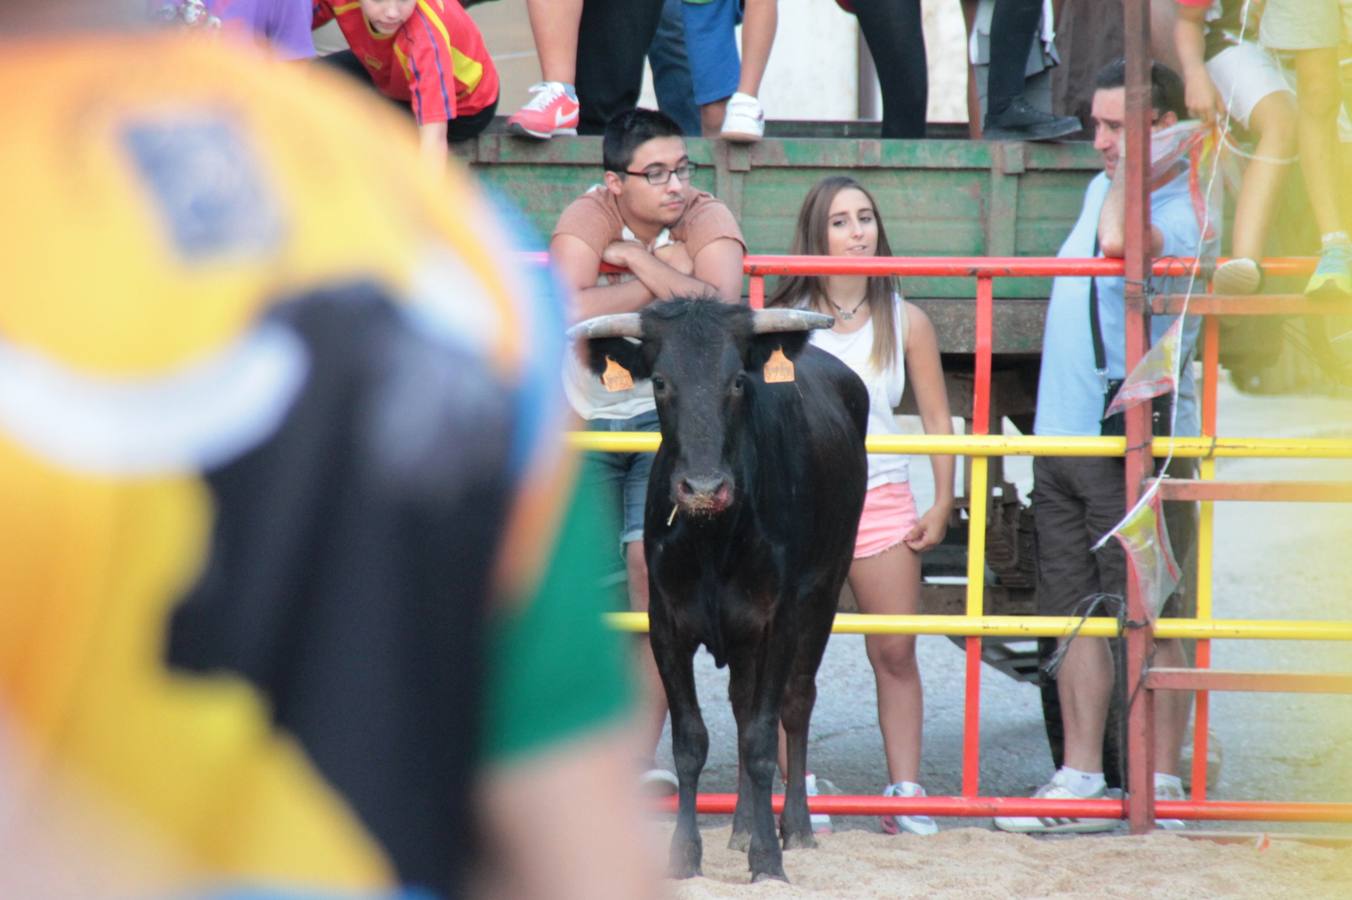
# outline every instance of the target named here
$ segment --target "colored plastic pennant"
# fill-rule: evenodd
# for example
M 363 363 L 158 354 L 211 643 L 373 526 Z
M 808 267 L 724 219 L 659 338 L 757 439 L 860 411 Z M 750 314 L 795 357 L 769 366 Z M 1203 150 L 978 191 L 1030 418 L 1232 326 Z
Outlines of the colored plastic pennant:
M 1181 580 L 1181 571 L 1173 553 L 1158 492 L 1153 489 L 1111 533 L 1122 546 L 1135 574 L 1151 623 L 1156 620 L 1169 597 L 1173 594 Z
M 1104 419 L 1158 396 L 1175 392 L 1177 385 L 1183 320 L 1180 316 L 1141 359 L 1124 381 L 1105 412 Z

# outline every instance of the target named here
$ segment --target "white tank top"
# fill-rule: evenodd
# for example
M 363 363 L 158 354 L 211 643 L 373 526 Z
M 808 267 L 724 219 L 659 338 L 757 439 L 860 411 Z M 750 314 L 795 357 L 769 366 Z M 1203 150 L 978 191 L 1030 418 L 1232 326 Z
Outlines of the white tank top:
M 894 320 L 897 324 L 897 342 L 895 363 L 887 370 L 881 373 L 874 369 L 870 359 L 874 336 L 872 317 L 862 328 L 852 333 L 842 334 L 830 329 L 818 329 L 811 332 L 810 342 L 843 361 L 862 379 L 868 391 L 869 401 L 868 435 L 891 435 L 903 433 L 892 410 L 900 404 L 905 386 L 905 310 L 901 295 L 894 295 Z M 891 454 L 869 454 L 868 459 L 868 490 L 890 483 L 906 483 L 910 477 L 907 456 Z

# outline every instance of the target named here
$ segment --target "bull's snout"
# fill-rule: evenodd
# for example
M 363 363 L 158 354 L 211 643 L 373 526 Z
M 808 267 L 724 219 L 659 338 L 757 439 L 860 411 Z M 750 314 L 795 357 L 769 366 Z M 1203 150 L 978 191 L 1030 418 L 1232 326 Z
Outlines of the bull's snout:
M 687 476 L 678 478 L 675 491 L 677 504 L 686 511 L 695 514 L 710 515 L 720 513 L 730 505 L 732 500 L 732 481 L 728 476 L 719 474 L 701 476 Z

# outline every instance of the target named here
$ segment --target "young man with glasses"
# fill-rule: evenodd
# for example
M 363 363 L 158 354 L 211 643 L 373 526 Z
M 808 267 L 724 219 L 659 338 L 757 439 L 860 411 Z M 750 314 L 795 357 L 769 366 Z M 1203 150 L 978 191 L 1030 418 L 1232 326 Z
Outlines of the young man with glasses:
M 604 183 L 593 187 L 564 209 L 549 244 L 551 261 L 575 295 L 574 321 L 606 314 L 638 311 L 653 302 L 677 296 L 708 295 L 729 303 L 740 301 L 745 243 L 736 220 L 722 202 L 690 185 L 695 167 L 689 160 L 680 127 L 665 114 L 636 108 L 609 121 L 603 139 Z M 646 612 L 648 605 L 648 578 L 642 543 L 645 500 L 652 453 L 592 453 L 585 462 L 584 479 L 613 494 L 623 522 L 618 540 L 625 562 L 631 608 Z M 570 357 L 564 380 L 570 403 L 590 431 L 659 431 L 651 384 L 646 380 L 626 389 L 610 391 L 577 359 Z M 661 734 L 666 714 L 665 696 L 646 642 L 640 652 L 649 715 L 645 716 L 642 753 L 652 753 Z M 672 773 L 650 768 L 644 780 L 674 792 L 676 781 Z M 602 274 L 602 263 L 627 270 L 619 274 Z

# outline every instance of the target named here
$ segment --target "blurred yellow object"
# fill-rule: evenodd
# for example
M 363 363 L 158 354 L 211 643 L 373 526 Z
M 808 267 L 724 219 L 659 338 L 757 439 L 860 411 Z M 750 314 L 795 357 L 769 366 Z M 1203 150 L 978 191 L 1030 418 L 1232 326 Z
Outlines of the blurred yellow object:
M 260 330 L 261 315 L 276 305 L 333 285 L 368 283 L 400 302 L 441 293 L 438 315 L 463 316 L 477 356 L 507 382 L 529 361 L 523 349 L 534 323 L 527 321 L 493 217 L 463 175 L 434 173 L 420 162 L 414 134 L 384 106 L 312 69 L 277 63 L 216 42 L 187 36 L 105 36 L 0 42 L 0 79 L 6 86 L 7 137 L 0 145 L 5 180 L 0 261 L 7 283 L 0 308 L 0 593 L 0 780 L 10 822 L 37 829 L 52 796 L 74 791 L 103 826 L 63 865 L 75 869 L 135 832 L 163 872 L 125 872 L 132 881 L 99 883 L 98 892 L 128 896 L 188 884 L 274 884 L 339 889 L 393 887 L 393 861 L 295 738 L 274 727 L 275 713 L 256 686 L 234 672 L 187 677 L 166 665 L 165 631 L 171 610 L 197 578 L 209 553 L 214 509 L 200 471 L 222 458 L 222 446 L 260 441 L 268 423 L 252 420 L 261 404 L 276 421 L 299 389 L 304 353 Z M 544 545 L 552 524 L 547 493 L 515 507 L 531 532 L 516 543 Z M 0 822 L 0 861 L 20 851 Z M 81 822 L 47 822 L 55 831 L 80 833 Z

